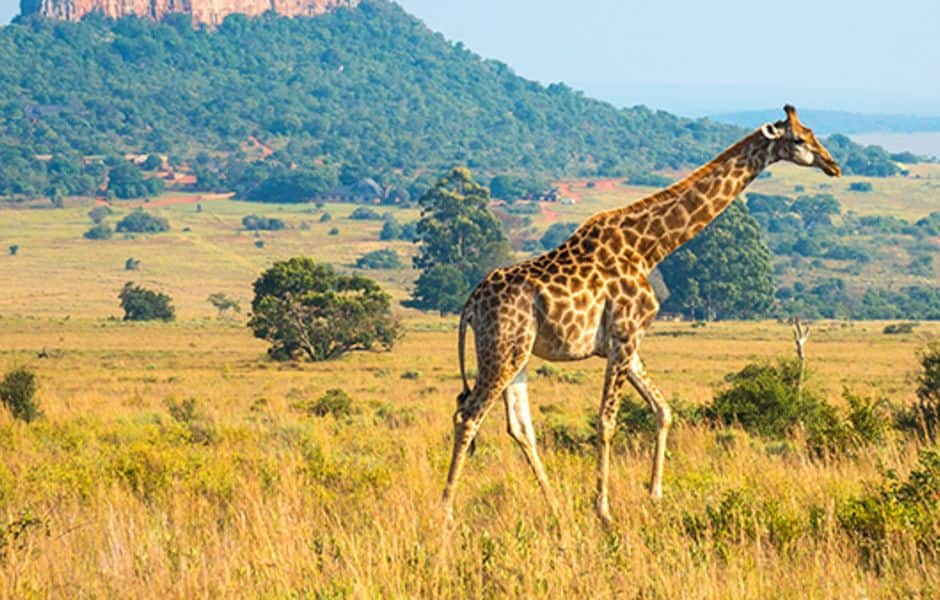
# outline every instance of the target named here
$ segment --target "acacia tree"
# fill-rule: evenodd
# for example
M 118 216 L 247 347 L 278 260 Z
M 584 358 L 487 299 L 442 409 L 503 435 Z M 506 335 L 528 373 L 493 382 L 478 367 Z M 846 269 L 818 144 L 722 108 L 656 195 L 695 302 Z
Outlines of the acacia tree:
M 480 281 L 491 269 L 511 261 L 511 249 L 500 223 L 488 208 L 489 191 L 474 180 L 468 168 L 454 167 L 418 200 L 422 210 L 421 217 L 417 224 L 417 241 L 420 245 L 419 253 L 414 259 L 414 266 L 422 271 L 409 304 L 418 308 L 439 310 L 443 313 L 459 311 L 468 291 Z M 438 291 L 443 277 L 447 282 L 447 292 L 442 295 Z
M 390 314 L 390 297 L 372 280 L 357 275 L 349 276 L 336 273 L 331 266 L 317 263 L 309 257 L 296 257 L 277 262 L 254 282 L 255 297 L 252 302 L 252 316 L 248 324 L 255 336 L 271 343 L 268 353 L 275 360 L 289 360 L 303 355 L 312 361 L 331 360 L 353 350 L 370 349 L 377 345 L 389 350 L 400 336 L 400 325 Z
M 699 308 L 706 319 L 758 318 L 766 315 L 773 301 L 773 287 L 771 253 L 762 237 L 758 223 L 749 215 L 743 202 L 736 200 L 719 217 L 697 236 L 663 261 L 659 268 L 670 294 L 663 306 L 664 310 L 679 312 L 685 310 L 694 316 Z

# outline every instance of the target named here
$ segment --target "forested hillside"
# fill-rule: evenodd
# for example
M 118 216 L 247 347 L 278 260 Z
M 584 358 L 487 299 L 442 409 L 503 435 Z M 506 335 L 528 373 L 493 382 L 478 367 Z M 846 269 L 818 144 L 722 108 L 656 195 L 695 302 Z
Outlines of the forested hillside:
M 78 24 L 28 17 L 0 30 L 0 182 L 0 196 L 89 194 L 102 185 L 119 154 L 163 154 L 195 171 L 199 190 L 235 190 L 248 197 L 270 190 L 304 197 L 368 175 L 387 185 L 407 186 L 424 174 L 423 184 L 453 164 L 465 164 L 486 175 L 569 176 L 625 175 L 700 164 L 741 134 L 741 129 L 704 120 L 692 121 L 642 107 L 621 110 L 586 97 L 562 84 L 543 86 L 515 75 L 507 65 L 482 58 L 436 34 L 390 1 L 370 0 L 357 7 L 311 19 L 230 15 L 217 30 L 194 29 L 187 18 L 178 14 L 156 24 L 132 18 L 110 21 L 94 14 Z M 833 154 L 859 153 L 859 148 L 849 143 Z M 89 156 L 112 157 L 110 161 L 87 160 Z

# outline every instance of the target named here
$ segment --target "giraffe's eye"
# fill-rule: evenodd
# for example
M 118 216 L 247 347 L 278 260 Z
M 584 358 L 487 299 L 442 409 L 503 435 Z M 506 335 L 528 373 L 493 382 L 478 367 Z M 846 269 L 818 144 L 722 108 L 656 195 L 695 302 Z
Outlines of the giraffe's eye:
M 796 138 L 795 140 L 794 138 L 794 144 L 797 145 L 801 145 L 805 144 L 805 140 L 804 140 L 800 138 Z

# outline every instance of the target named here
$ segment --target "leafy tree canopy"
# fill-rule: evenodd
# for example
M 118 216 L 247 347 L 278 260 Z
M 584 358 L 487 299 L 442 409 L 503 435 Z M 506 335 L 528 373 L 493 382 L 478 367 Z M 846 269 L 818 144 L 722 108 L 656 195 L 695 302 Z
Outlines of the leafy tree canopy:
M 351 351 L 381 346 L 389 350 L 400 335 L 400 325 L 390 314 L 390 297 L 373 281 L 364 277 L 338 274 L 330 266 L 318 263 L 308 257 L 297 257 L 277 262 L 254 282 L 254 297 L 249 325 L 255 336 L 271 343 L 268 354 L 279 361 L 303 356 L 313 361 L 331 360 Z
M 468 289 L 476 285 L 491 269 L 511 261 L 511 249 L 500 223 L 488 208 L 489 194 L 488 189 L 475 182 L 468 168 L 454 167 L 418 200 L 423 212 L 416 228 L 421 249 L 414 259 L 414 266 L 426 273 L 435 266 L 450 266 L 460 273 L 465 283 L 455 289 Z M 419 277 L 413 297 L 413 306 L 452 312 L 452 306 L 445 310 L 441 306 L 427 303 L 435 294 L 426 288 L 432 280 Z

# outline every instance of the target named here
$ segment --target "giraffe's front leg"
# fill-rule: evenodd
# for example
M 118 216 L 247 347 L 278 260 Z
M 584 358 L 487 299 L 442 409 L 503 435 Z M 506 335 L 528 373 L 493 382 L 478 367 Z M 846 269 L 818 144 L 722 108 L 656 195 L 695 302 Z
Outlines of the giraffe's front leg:
M 615 431 L 617 414 L 621 403 L 621 393 L 626 380 L 629 367 L 629 359 L 633 352 L 626 344 L 615 344 L 609 355 L 599 416 L 597 424 L 598 459 L 596 509 L 598 516 L 607 525 L 611 520 L 608 496 L 608 485 L 610 465 L 610 444 Z
M 662 394 L 652 381 L 647 372 L 638 354 L 633 354 L 629 362 L 628 377 L 633 386 L 649 405 L 656 415 L 657 429 L 650 484 L 650 497 L 659 500 L 662 496 L 662 478 L 664 466 L 666 443 L 669 429 L 673 421 L 671 411 Z

